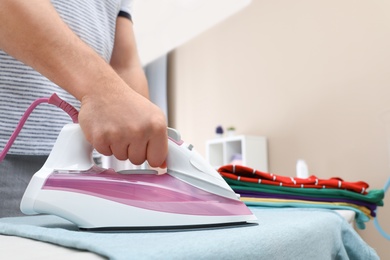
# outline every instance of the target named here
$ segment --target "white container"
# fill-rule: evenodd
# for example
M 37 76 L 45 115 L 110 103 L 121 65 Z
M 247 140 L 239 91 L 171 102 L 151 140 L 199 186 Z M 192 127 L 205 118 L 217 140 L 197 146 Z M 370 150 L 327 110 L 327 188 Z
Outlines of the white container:
M 297 162 L 296 167 L 296 176 L 299 178 L 305 179 L 309 177 L 309 172 L 308 167 L 305 161 L 301 159 L 300 158 Z

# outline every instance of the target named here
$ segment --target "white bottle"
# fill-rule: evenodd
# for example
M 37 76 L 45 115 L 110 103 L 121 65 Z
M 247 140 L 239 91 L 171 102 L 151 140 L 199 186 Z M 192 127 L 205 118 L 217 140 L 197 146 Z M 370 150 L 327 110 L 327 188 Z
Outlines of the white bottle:
M 296 167 L 296 176 L 299 178 L 301 178 L 305 179 L 309 177 L 309 174 L 308 167 L 305 161 L 301 159 L 300 158 L 297 162 Z

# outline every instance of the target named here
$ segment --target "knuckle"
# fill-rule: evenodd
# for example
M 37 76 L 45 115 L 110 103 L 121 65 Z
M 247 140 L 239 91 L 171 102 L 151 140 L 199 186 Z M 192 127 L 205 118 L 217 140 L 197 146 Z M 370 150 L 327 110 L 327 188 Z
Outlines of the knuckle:
M 160 117 L 153 117 L 151 121 L 152 127 L 153 134 L 154 133 L 161 133 L 163 130 L 165 133 L 167 126 L 165 120 Z

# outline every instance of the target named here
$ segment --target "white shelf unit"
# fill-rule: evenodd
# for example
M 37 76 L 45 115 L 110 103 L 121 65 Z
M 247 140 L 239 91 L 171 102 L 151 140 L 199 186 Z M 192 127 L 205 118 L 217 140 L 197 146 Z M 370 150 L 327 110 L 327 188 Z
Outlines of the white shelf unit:
M 230 163 L 233 156 L 239 153 L 242 157 L 242 165 L 250 167 L 261 171 L 268 172 L 267 140 L 266 137 L 260 136 L 256 136 L 236 135 L 238 136 L 216 138 L 206 141 L 206 158 L 211 165 L 215 168 L 219 168 L 219 167 Z

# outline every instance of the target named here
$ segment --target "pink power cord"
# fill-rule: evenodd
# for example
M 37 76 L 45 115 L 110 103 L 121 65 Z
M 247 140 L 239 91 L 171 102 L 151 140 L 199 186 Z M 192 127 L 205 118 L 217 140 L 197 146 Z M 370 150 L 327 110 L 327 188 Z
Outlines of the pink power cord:
M 63 100 L 54 93 L 50 98 L 41 98 L 34 101 L 29 107 L 23 115 L 18 124 L 15 130 L 11 136 L 8 142 L 3 150 L 0 154 L 0 162 L 4 159 L 7 153 L 11 147 L 21 130 L 26 121 L 32 112 L 39 104 L 44 103 L 48 103 L 56 106 L 60 108 L 68 114 L 72 119 L 73 123 L 78 123 L 78 111 L 71 105 L 65 101 Z

